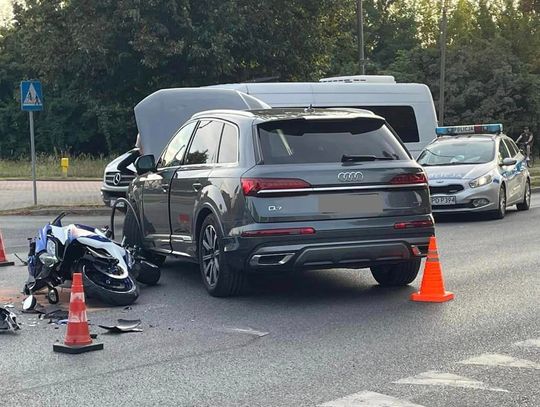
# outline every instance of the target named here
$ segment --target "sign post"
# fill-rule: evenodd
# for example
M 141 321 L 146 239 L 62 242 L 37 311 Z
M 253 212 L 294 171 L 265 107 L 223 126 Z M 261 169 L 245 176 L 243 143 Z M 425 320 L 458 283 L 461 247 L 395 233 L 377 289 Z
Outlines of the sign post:
M 22 81 L 20 85 L 21 97 L 21 110 L 29 112 L 30 134 L 32 169 L 33 193 L 33 197 L 34 205 L 37 205 L 36 167 L 35 141 L 34 134 L 34 123 L 33 112 L 43 110 L 43 103 L 41 82 L 34 80 L 30 81 Z

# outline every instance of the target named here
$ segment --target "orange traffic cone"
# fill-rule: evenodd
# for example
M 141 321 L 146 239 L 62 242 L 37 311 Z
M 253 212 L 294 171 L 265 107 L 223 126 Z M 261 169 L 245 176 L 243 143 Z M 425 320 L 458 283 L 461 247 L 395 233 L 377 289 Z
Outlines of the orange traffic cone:
M 103 349 L 103 343 L 93 343 L 89 333 L 89 328 L 87 318 L 82 278 L 82 273 L 73 273 L 69 311 L 67 329 L 64 344 L 53 344 L 53 350 L 57 352 L 76 354 L 90 351 Z
M 2 235 L 0 230 L 0 267 L 3 266 L 10 266 L 14 265 L 14 262 L 8 261 L 6 255 Z
M 421 284 L 420 291 L 411 295 L 411 300 L 423 302 L 445 302 L 454 298 L 454 294 L 450 292 L 445 291 L 443 278 L 437 248 L 436 240 L 435 236 L 432 236 L 429 243 L 428 254 L 424 269 L 423 278 Z

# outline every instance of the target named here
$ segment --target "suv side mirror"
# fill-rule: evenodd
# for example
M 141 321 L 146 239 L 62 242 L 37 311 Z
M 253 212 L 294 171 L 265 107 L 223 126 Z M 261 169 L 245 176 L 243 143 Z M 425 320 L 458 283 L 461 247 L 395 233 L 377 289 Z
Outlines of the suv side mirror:
M 138 175 L 142 175 L 156 170 L 156 167 L 154 155 L 149 154 L 151 155 L 143 155 L 137 158 L 134 164 L 135 167 Z
M 515 165 L 517 164 L 517 160 L 512 158 L 506 158 L 502 160 L 501 166 L 510 166 Z

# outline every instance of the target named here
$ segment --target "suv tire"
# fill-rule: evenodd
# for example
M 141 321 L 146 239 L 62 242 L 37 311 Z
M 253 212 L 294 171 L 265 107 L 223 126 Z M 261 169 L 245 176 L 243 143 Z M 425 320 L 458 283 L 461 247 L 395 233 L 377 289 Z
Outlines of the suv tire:
M 517 204 L 516 206 L 519 211 L 522 211 L 529 210 L 530 206 L 531 194 L 531 189 L 530 182 L 528 179 L 526 184 L 523 201 Z
M 405 286 L 414 281 L 418 274 L 421 264 L 421 260 L 419 258 L 396 264 L 375 266 L 371 266 L 371 271 L 374 278 L 381 286 Z
M 198 243 L 197 247 L 199 267 L 204 285 L 210 295 L 217 297 L 227 297 L 237 295 L 241 293 L 245 286 L 245 274 L 241 268 L 234 268 L 225 263 L 223 258 L 222 243 L 223 235 L 218 223 L 214 215 L 210 214 L 204 220 L 198 234 Z

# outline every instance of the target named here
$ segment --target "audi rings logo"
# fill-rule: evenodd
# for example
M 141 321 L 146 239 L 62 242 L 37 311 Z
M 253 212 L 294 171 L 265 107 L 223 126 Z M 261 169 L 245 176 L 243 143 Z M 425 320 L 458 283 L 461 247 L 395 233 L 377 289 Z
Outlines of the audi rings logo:
M 113 184 L 115 185 L 119 185 L 121 181 L 122 177 L 121 178 L 121 173 L 116 173 L 114 176 L 113 180 Z
M 362 181 L 364 177 L 362 173 L 360 172 L 340 172 L 337 177 L 340 182 L 360 182 Z

